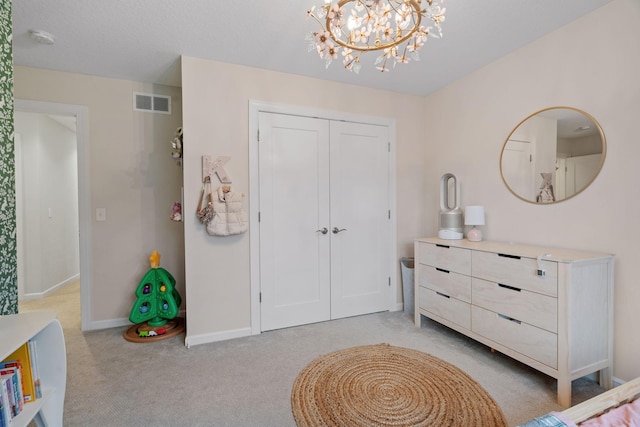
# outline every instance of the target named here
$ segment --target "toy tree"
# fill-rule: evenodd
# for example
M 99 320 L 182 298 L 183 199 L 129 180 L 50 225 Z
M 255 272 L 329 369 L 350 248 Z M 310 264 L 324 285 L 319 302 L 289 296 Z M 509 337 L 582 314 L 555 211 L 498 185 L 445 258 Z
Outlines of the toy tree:
M 148 326 L 158 327 L 166 324 L 168 320 L 174 319 L 178 314 L 178 309 L 181 304 L 181 298 L 175 287 L 176 282 L 172 275 L 164 269 L 159 267 L 160 261 L 160 256 L 157 251 L 153 251 L 149 259 L 150 260 L 151 268 L 145 275 L 138 285 L 135 292 L 136 296 L 136 300 L 130 313 L 129 320 L 134 323 L 138 323 L 147 322 Z

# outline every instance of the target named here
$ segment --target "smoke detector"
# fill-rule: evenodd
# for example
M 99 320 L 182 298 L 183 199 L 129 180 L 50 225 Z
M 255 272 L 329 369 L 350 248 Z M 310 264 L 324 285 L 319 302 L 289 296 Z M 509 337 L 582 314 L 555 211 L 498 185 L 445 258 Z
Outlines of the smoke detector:
M 53 35 L 45 31 L 39 30 L 32 30 L 30 31 L 31 35 L 31 38 L 38 42 L 38 43 L 50 45 L 54 44 L 54 39 Z

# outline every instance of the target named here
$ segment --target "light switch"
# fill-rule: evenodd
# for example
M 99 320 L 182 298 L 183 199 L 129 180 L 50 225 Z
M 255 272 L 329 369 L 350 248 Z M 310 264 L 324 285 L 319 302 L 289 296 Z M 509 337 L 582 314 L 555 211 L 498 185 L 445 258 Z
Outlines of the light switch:
M 96 221 L 106 221 L 106 208 L 97 208 L 96 211 Z

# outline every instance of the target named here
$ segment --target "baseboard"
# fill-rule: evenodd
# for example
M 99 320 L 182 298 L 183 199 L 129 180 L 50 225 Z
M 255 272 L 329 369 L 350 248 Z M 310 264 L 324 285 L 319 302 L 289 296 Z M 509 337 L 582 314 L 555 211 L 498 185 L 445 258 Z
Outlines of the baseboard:
M 187 335 L 185 339 L 185 345 L 188 349 L 193 346 L 232 339 L 236 338 L 240 338 L 252 335 L 250 327 L 245 328 L 198 335 Z M 98 330 L 132 325 L 128 318 L 123 318 L 119 319 L 113 319 L 102 321 L 95 321 L 91 323 L 91 328 L 88 330 Z
M 21 298 L 21 300 L 27 301 L 41 299 L 48 296 L 67 285 L 76 281 L 80 279 L 80 274 L 76 274 L 42 292 L 36 293 L 32 293 L 24 294 Z
M 127 326 L 131 326 L 132 322 L 127 318 L 118 318 L 116 319 L 111 319 L 100 321 L 92 321 L 89 329 L 83 330 L 84 331 L 89 331 L 105 329 Z M 177 316 L 185 317 L 187 311 L 181 310 Z
M 252 335 L 251 332 L 251 327 L 244 328 L 217 332 L 197 335 L 188 335 L 185 339 L 185 346 L 188 348 L 195 345 L 199 345 L 209 343 L 244 337 Z
M 250 327 L 237 329 L 197 335 L 188 335 L 188 328 L 185 340 L 185 345 L 188 349 L 193 346 L 232 339 L 244 337 L 252 335 Z M 91 330 L 98 330 L 132 325 L 128 318 L 122 318 L 118 319 L 112 319 L 108 320 L 91 322 Z M 185 315 L 182 311 L 179 315 Z
M 625 383 L 626 381 L 620 379 L 614 376 L 613 378 L 612 376 L 612 387 L 616 387 L 621 385 Z M 596 372 L 589 374 L 584 377 L 592 381 L 597 382 L 598 380 L 598 374 L 599 373 Z
M 125 326 L 131 326 L 132 324 L 128 318 L 122 318 L 118 319 L 112 319 L 101 321 L 91 321 L 91 325 L 89 330 L 97 330 L 106 329 Z

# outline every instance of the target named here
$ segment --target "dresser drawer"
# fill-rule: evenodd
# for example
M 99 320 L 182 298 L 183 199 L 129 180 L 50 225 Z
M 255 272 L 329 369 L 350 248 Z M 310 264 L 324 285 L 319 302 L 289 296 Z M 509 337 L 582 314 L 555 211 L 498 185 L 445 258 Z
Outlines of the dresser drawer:
M 450 271 L 426 265 L 421 264 L 417 267 L 420 269 L 419 273 L 420 281 L 419 285 L 466 302 L 471 302 L 471 277 Z
M 419 304 L 420 308 L 436 315 L 442 318 L 450 321 L 467 329 L 471 329 L 471 319 L 470 304 L 461 301 L 442 293 L 437 292 L 423 287 L 419 287 Z
M 450 271 L 467 275 L 471 275 L 471 250 L 436 244 L 419 243 L 418 263 L 424 264 Z
M 557 282 L 557 263 L 552 261 L 545 260 L 541 260 L 542 269 L 545 270 L 545 276 L 537 276 L 538 264 L 537 259 L 514 256 L 507 254 L 503 254 L 479 251 L 472 252 L 472 276 L 490 281 L 507 285 L 555 297 L 558 289 Z
M 552 368 L 557 370 L 557 335 L 555 334 L 520 321 L 476 306 L 472 306 L 472 330 L 476 333 L 540 362 Z
M 557 298 L 552 297 L 476 278 L 472 278 L 472 304 L 510 317 L 557 334 Z

